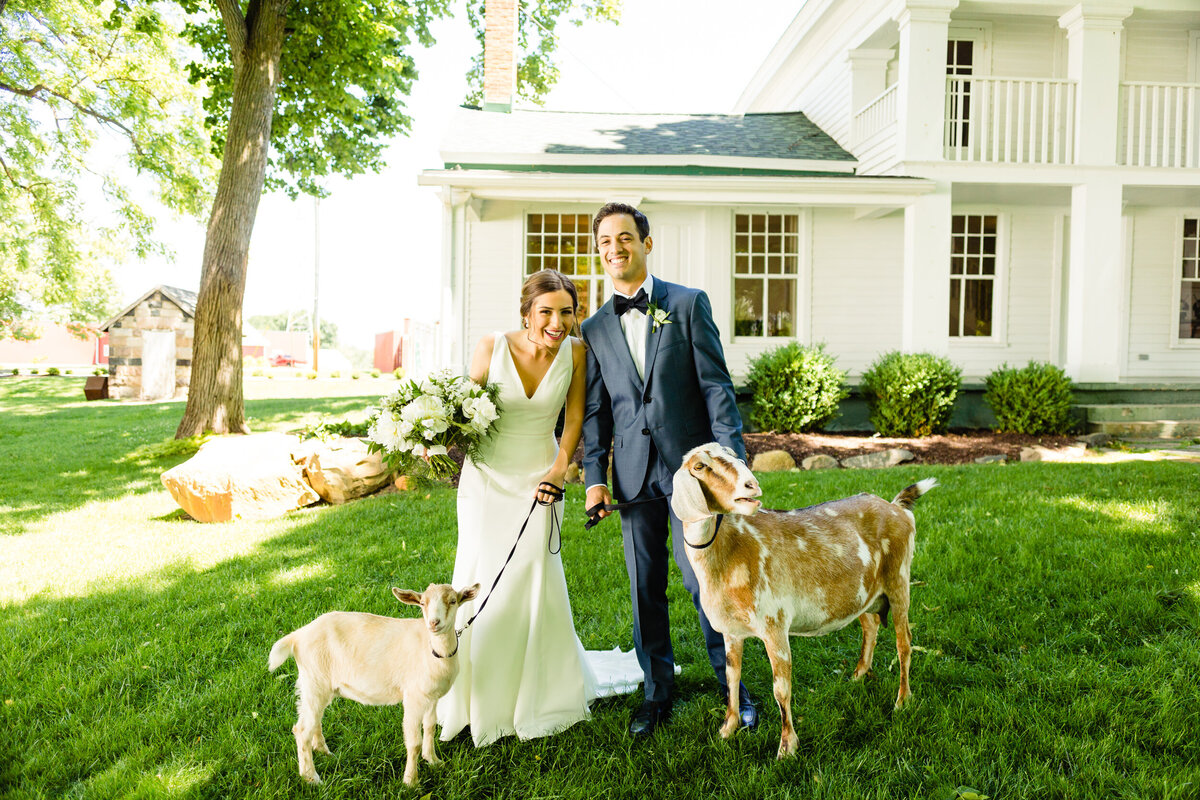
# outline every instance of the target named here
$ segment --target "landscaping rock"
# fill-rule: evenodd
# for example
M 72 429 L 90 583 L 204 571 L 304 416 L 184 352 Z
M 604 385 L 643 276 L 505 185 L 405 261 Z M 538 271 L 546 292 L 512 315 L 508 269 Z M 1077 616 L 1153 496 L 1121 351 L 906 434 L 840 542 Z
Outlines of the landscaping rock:
M 1022 447 L 1020 454 L 1020 462 L 1030 462 L 1041 461 L 1043 456 L 1043 448 L 1038 447 Z
M 1096 432 L 1077 437 L 1076 441 L 1084 444 L 1086 447 L 1095 449 L 1103 447 L 1110 443 L 1112 438 L 1109 433 L 1100 432 Z
M 1083 444 L 1054 448 L 1049 448 L 1036 445 L 1029 447 L 1022 448 L 1020 461 L 1075 461 L 1085 456 L 1086 448 Z
M 752 459 L 751 470 L 757 472 L 777 472 L 794 470 L 796 466 L 794 459 L 786 450 L 769 450 L 758 454 Z
M 891 467 L 904 462 L 913 460 L 914 456 L 910 451 L 900 448 L 893 448 L 887 450 L 874 452 L 846 458 L 840 462 L 843 467 L 853 469 L 871 469 Z
M 803 459 L 801 463 L 802 468 L 806 470 L 837 468 L 841 465 L 836 458 L 827 454 L 814 454 Z
M 993 454 L 989 455 L 980 456 L 974 459 L 974 462 L 978 464 L 997 463 L 1003 463 L 1007 461 L 1007 456 L 1000 454 Z
M 309 483 L 322 499 L 331 504 L 339 504 L 371 494 L 387 485 L 391 481 L 392 472 L 383 461 L 381 452 L 371 453 L 365 440 L 357 438 L 342 438 L 327 442 L 312 440 L 303 444 L 293 455 L 294 460 L 300 464 Z
M 226 436 L 208 440 L 191 459 L 163 473 L 160 479 L 182 509 L 199 522 L 218 522 L 239 519 L 261 519 L 273 517 L 318 501 L 319 496 L 304 478 L 301 468 L 293 461 L 292 452 L 299 446 L 297 437 L 279 433 Z

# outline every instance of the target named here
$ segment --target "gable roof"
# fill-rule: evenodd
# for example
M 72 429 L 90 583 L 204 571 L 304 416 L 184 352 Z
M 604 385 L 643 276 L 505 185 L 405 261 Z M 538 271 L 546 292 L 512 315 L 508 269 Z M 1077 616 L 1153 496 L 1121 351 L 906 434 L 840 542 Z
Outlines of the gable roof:
M 517 110 L 506 114 L 461 108 L 453 116 L 441 150 L 446 169 L 487 169 L 604 172 L 635 170 L 655 174 L 715 174 L 719 172 L 750 174 L 758 172 L 853 174 L 858 161 L 800 112 L 735 115 L 619 114 Z
M 166 285 L 159 285 L 148 291 L 120 312 L 101 325 L 99 330 L 106 331 L 117 321 L 127 315 L 143 302 L 157 292 L 161 292 L 163 296 L 181 309 L 187 317 L 194 319 L 197 299 L 197 294 L 191 291 Z

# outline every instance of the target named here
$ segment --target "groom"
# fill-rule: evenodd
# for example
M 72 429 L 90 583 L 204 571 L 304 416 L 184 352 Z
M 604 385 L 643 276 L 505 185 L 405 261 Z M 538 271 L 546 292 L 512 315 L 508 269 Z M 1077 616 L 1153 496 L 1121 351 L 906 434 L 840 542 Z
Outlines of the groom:
M 613 501 L 605 480 L 610 444 L 614 446 L 613 491 L 621 502 L 652 500 L 620 511 L 625 557 L 631 586 L 635 649 L 644 674 L 645 701 L 634 716 L 629 731 L 636 736 L 648 736 L 671 712 L 674 669 L 666 592 L 668 573 L 668 519 L 672 533 L 671 550 L 698 611 L 709 657 L 723 691 L 726 691 L 724 636 L 712 629 L 700 604 L 698 582 L 687 558 L 680 520 L 669 510 L 674 475 L 688 449 L 716 440 L 746 459 L 740 417 L 707 294 L 655 278 L 647 273 L 646 257 L 652 250 L 648 219 L 633 206 L 609 202 L 594 216 L 593 231 L 604 268 L 616 288 L 614 296 L 582 324 L 582 337 L 587 346 L 587 390 L 584 423 L 584 470 L 588 480 L 586 508 Z M 749 728 L 757 725 L 757 712 L 743 685 L 738 688 L 742 723 Z

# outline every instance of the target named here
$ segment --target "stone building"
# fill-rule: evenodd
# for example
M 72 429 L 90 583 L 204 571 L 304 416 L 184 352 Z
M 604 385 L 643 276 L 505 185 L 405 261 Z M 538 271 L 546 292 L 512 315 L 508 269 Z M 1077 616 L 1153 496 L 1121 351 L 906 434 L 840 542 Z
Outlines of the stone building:
M 197 295 L 193 292 L 161 284 L 152 289 L 120 313 L 102 325 L 101 330 L 109 334 L 109 396 L 116 399 L 158 400 L 185 397 L 189 386 Z

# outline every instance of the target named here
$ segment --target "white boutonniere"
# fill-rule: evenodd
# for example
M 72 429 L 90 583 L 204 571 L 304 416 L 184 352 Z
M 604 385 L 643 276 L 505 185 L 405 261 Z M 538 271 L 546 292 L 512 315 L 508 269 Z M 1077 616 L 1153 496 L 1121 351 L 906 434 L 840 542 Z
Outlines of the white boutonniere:
M 669 312 L 659 307 L 652 303 L 647 306 L 647 313 L 653 323 L 652 332 L 656 332 L 661 325 L 670 324 L 674 321 L 669 319 Z

